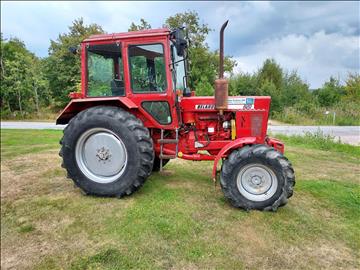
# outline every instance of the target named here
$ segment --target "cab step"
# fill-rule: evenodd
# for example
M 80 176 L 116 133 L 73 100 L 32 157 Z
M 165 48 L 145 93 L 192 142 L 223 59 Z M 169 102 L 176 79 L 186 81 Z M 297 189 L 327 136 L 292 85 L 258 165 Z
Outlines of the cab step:
M 178 129 L 174 130 L 176 131 L 176 138 L 174 139 L 165 139 L 164 136 L 164 131 L 165 130 L 161 129 L 161 137 L 158 141 L 158 142 L 160 145 L 160 152 L 159 156 L 160 162 L 160 172 L 162 171 L 163 167 L 163 159 L 173 159 L 177 158 L 178 152 L 178 146 L 179 140 L 178 133 Z M 176 145 L 175 154 L 173 155 L 167 155 L 163 154 L 163 148 L 165 144 L 174 144 Z
M 159 139 L 158 142 L 160 144 L 176 144 L 180 141 L 177 139 Z
M 160 154 L 159 157 L 161 159 L 174 159 L 178 157 L 175 155 L 168 155 Z

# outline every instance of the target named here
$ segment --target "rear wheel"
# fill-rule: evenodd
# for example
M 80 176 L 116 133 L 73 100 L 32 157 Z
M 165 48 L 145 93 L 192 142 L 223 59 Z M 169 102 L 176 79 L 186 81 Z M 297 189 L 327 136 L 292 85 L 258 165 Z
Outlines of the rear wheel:
M 69 177 L 73 180 L 75 184 L 88 194 L 104 196 L 116 196 L 120 197 L 126 194 L 129 195 L 142 185 L 151 172 L 154 156 L 152 140 L 148 131 L 143 125 L 141 121 L 131 114 L 117 107 L 101 106 L 97 106 L 81 112 L 69 122 L 68 126 L 64 129 L 64 135 L 61 141 L 62 146 L 60 154 L 63 158 L 63 165 L 66 169 Z
M 289 161 L 279 152 L 274 149 L 264 145 L 256 145 L 252 146 L 246 146 L 238 150 L 234 150 L 224 162 L 222 168 L 220 177 L 222 189 L 226 198 L 230 201 L 233 206 L 248 210 L 252 209 L 265 210 L 270 210 L 275 211 L 278 207 L 286 204 L 288 198 L 292 196 L 295 183 L 294 171 Z

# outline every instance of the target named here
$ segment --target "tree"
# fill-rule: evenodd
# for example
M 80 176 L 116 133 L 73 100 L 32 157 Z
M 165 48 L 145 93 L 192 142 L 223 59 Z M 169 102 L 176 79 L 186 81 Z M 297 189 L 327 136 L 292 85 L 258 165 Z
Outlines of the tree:
M 345 88 L 344 86 L 345 97 L 343 97 L 347 100 L 356 101 L 354 102 L 360 103 L 360 74 L 358 73 L 349 73 L 345 83 L 346 83 Z
M 283 72 L 281 68 L 276 62 L 274 59 L 266 59 L 263 64 L 258 73 L 259 88 L 260 87 L 261 88 L 263 84 L 270 82 L 272 82 L 277 89 L 280 90 L 282 86 L 283 76 Z
M 32 89 L 34 94 L 34 98 L 36 111 L 39 115 L 40 111 L 40 107 L 43 106 L 48 106 L 52 100 L 51 95 L 49 88 L 49 83 L 45 76 L 44 71 L 43 73 L 44 67 L 44 60 L 38 60 L 36 61 L 35 61 L 32 69 L 31 70 L 31 75 L 33 79 L 32 82 Z
M 128 30 L 129 32 L 131 31 L 135 31 L 151 29 L 151 25 L 146 21 L 142 18 L 140 19 L 140 23 L 141 24 L 137 25 L 133 22 L 131 24 Z
M 283 109 L 283 105 L 282 107 L 281 100 L 280 89 L 278 89 L 276 85 L 272 81 L 267 80 L 263 82 L 260 89 L 262 93 L 262 95 L 269 96 L 271 96 L 271 113 L 281 112 Z
M 230 95 L 244 95 L 242 96 L 251 95 L 259 95 L 260 90 L 258 89 L 257 88 L 257 75 L 256 73 L 252 74 L 248 73 L 240 73 L 231 77 L 229 83 L 229 89 Z
M 329 81 L 325 82 L 323 86 L 319 89 L 314 92 L 315 96 L 316 95 L 320 105 L 324 107 L 329 107 L 339 102 L 341 98 L 341 97 L 344 93 L 344 88 L 340 84 L 340 80 L 333 77 L 330 77 Z
M 186 34 L 189 38 L 190 42 L 189 47 L 190 71 L 190 87 L 197 90 L 197 95 L 212 95 L 214 90 L 213 89 L 214 82 L 218 74 L 219 66 L 219 51 L 211 52 L 205 40 L 209 32 L 213 30 L 206 24 L 201 23 L 197 12 L 191 11 L 182 13 L 178 13 L 173 16 L 168 17 L 165 22 L 165 26 L 171 29 L 177 29 L 175 28 L 185 27 Z M 224 66 L 225 72 L 231 73 L 236 63 L 231 57 L 225 57 Z M 201 88 L 197 87 L 201 84 Z
M 48 85 L 44 82 L 44 76 L 39 64 L 42 61 L 26 49 L 25 44 L 20 40 L 16 38 L 12 38 L 9 40 L 1 40 L 1 92 L 1 107 L 3 114 L 19 111 L 22 116 L 27 112 L 31 112 L 35 110 L 39 111 L 40 109 L 39 105 L 42 100 L 48 99 L 50 95 L 46 94 Z
M 297 73 L 296 71 L 292 71 L 291 73 L 286 72 L 283 76 L 283 83 L 281 89 L 282 89 L 281 94 L 281 100 L 283 107 L 290 106 L 292 106 L 297 103 L 302 102 L 313 103 L 313 99 L 311 94 L 309 90 L 309 85 L 303 81 Z
M 193 11 L 189 11 L 182 13 L 178 13 L 174 15 L 167 18 L 165 22 L 165 27 L 169 27 L 170 29 L 174 29 L 182 27 L 186 27 L 185 28 L 186 33 L 190 40 L 190 48 L 199 47 L 208 47 L 205 42 L 206 36 L 213 30 L 206 24 L 202 24 L 199 22 L 200 20 L 197 12 Z
M 69 52 L 69 48 L 78 46 L 84 39 L 89 37 L 90 35 L 104 33 L 103 29 L 99 25 L 95 24 L 85 25 L 82 18 L 73 21 L 75 22 L 69 27 L 69 33 L 60 34 L 56 40 L 50 40 L 49 56 L 46 60 L 45 66 L 47 79 L 49 82 L 49 86 L 56 103 L 55 106 L 62 107 L 68 102 L 68 94 L 71 92 L 75 92 L 79 91 L 80 79 L 80 55 L 74 55 Z

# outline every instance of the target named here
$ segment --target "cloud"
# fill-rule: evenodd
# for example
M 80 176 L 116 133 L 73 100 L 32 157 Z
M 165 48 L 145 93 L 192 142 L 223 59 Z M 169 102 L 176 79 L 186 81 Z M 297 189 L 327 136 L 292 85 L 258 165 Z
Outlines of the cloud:
M 144 18 L 154 27 L 161 27 L 167 17 L 179 12 L 194 10 L 198 12 L 202 23 L 208 23 L 211 28 L 215 30 L 209 34 L 207 41 L 211 49 L 219 49 L 219 29 L 226 18 L 230 21 L 225 33 L 225 53 L 234 56 L 239 62 L 238 67 L 243 71 L 252 71 L 257 69 L 265 58 L 272 57 L 279 61 L 286 69 L 297 69 L 302 76 L 308 80 L 312 87 L 317 87 L 332 75 L 343 77 L 349 71 L 359 70 L 360 2 L 325 2 L 321 1 L 289 2 L 273 2 L 265 1 L 243 2 L 222 1 L 198 2 L 105 2 L 88 1 L 68 2 L 13 2 L 1 1 L 1 31 L 5 38 L 16 36 L 23 40 L 28 48 L 39 56 L 43 57 L 47 55 L 50 39 L 56 39 L 59 33 L 66 32 L 74 19 L 83 17 L 86 24 L 96 23 L 102 26 L 104 30 L 111 33 L 127 31 L 131 22 L 139 22 L 140 18 Z
M 255 46 L 254 53 L 236 58 L 238 65 L 236 72 L 253 72 L 259 69 L 261 65 L 266 58 L 274 58 L 281 66 L 286 68 L 288 71 L 297 70 L 303 79 L 307 80 L 311 85 L 312 88 L 318 88 L 332 75 L 341 78 L 345 78 L 348 72 L 355 72 L 360 70 L 359 58 L 360 54 L 359 37 L 353 36 L 345 36 L 339 33 L 332 33 L 328 34 L 322 30 L 308 37 L 304 35 L 291 34 L 278 38 L 264 40 Z

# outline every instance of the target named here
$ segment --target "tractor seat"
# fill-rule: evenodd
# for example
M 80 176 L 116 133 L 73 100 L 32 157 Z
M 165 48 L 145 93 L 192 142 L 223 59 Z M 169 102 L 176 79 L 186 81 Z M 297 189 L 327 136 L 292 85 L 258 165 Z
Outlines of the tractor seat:
M 111 82 L 111 86 L 112 96 L 124 96 L 125 94 L 124 81 L 116 79 L 113 79 Z

